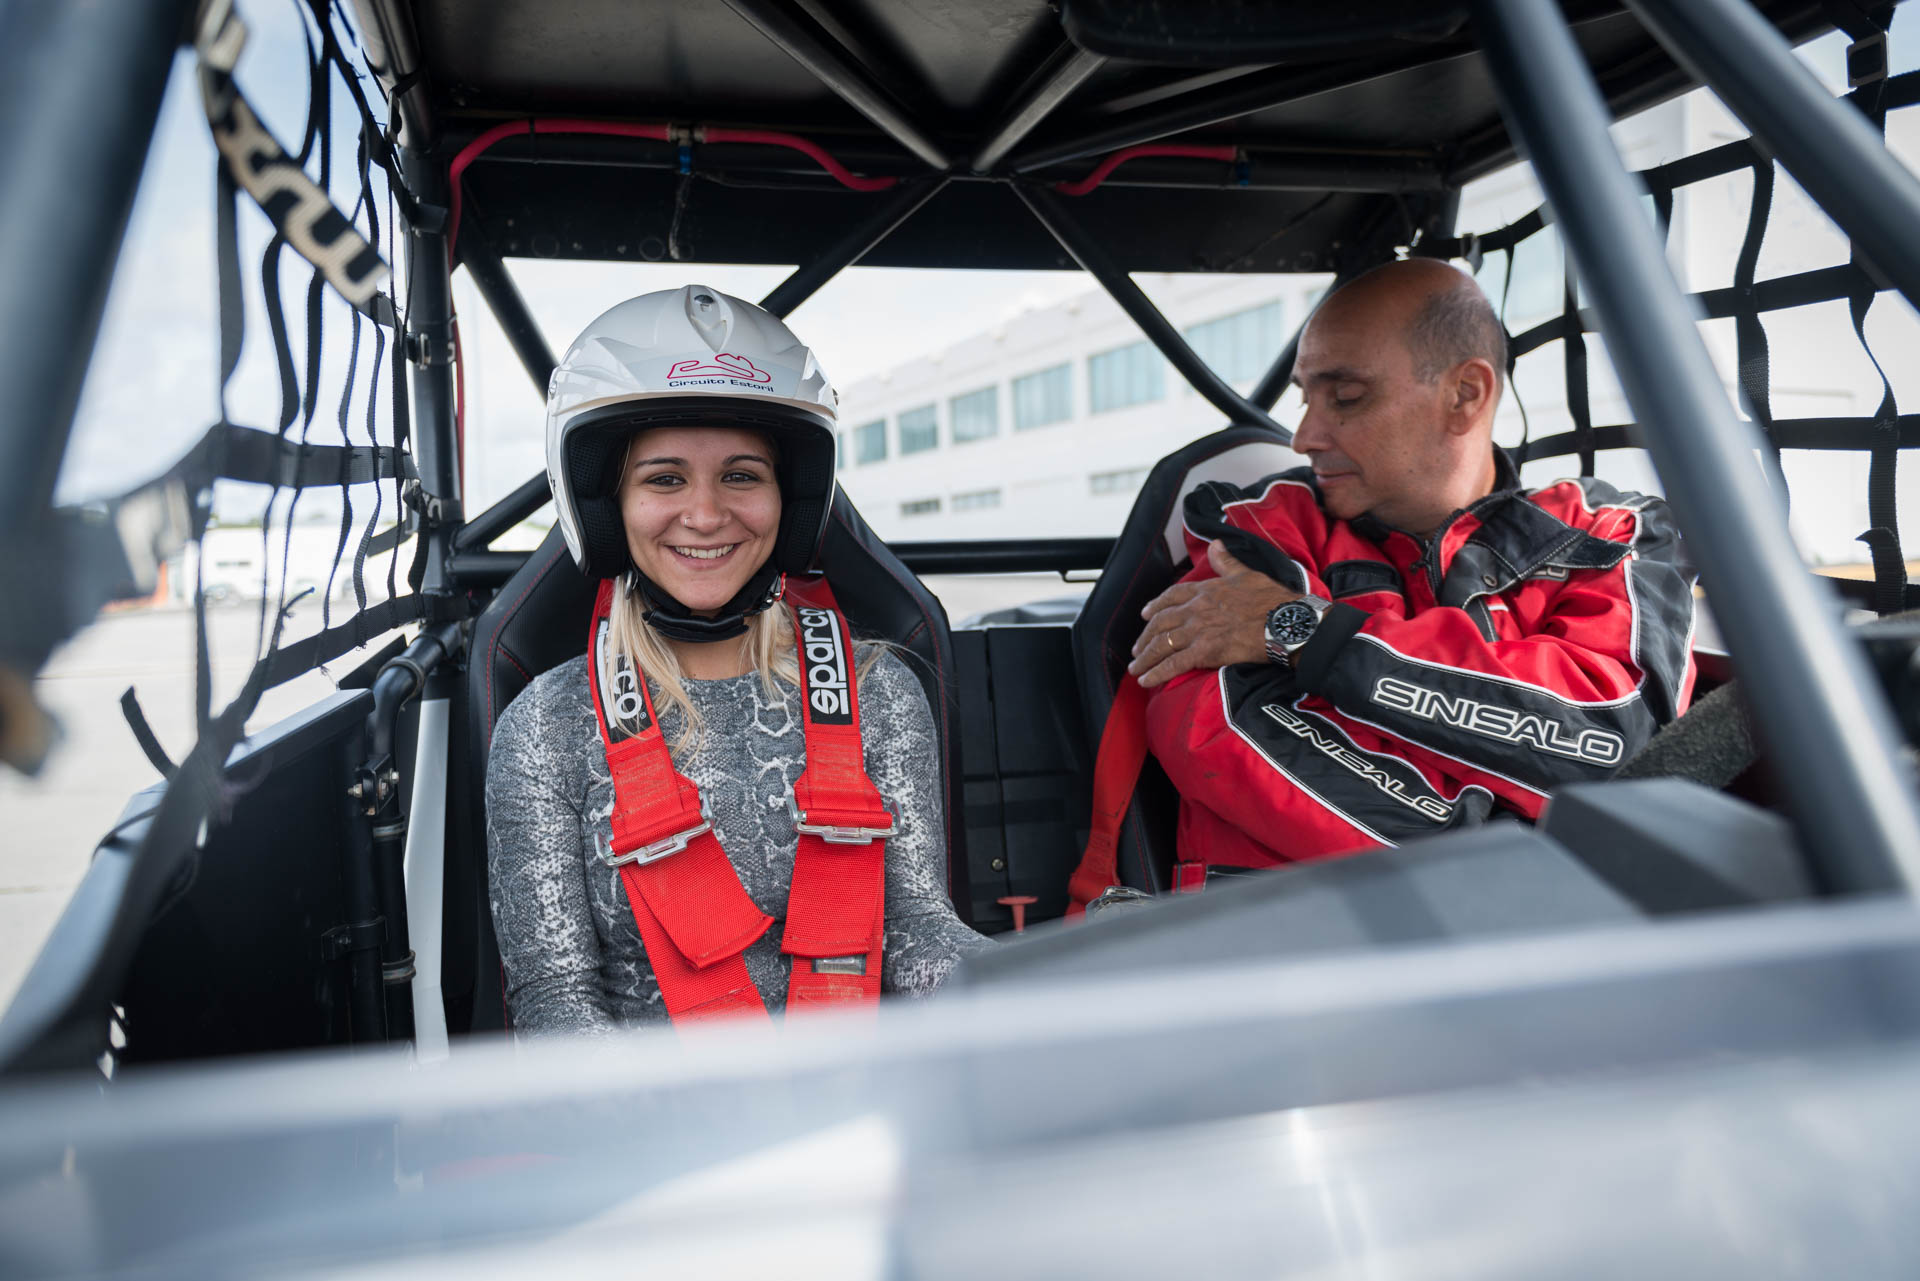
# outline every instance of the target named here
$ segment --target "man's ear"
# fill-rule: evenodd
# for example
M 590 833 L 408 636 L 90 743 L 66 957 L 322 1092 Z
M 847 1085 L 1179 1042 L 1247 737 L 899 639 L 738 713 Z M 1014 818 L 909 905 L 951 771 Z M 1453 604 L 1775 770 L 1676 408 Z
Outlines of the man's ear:
M 1449 382 L 1452 394 L 1448 417 L 1448 431 L 1463 435 L 1478 426 L 1482 418 L 1491 414 L 1499 383 L 1490 361 L 1476 357 L 1463 362 L 1453 370 Z

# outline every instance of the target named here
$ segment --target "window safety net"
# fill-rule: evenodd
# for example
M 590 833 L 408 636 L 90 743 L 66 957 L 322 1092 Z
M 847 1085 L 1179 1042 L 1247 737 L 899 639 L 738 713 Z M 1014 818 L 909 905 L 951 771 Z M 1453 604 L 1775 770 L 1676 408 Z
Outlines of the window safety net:
M 1778 454 L 1783 450 L 1854 451 L 1868 455 L 1868 526 L 1857 538 L 1866 547 L 1873 571 L 1872 581 L 1834 580 L 1844 594 L 1884 615 L 1920 606 L 1920 590 L 1908 583 L 1897 518 L 1895 485 L 1900 451 L 1920 446 L 1920 415 L 1901 413 L 1894 390 L 1866 333 L 1868 314 L 1889 285 L 1856 250 L 1844 263 L 1767 279 L 1756 278 L 1775 205 L 1776 165 L 1753 139 L 1741 139 L 1640 172 L 1662 232 L 1670 234 L 1676 191 L 1747 170 L 1752 176 L 1752 195 L 1731 284 L 1691 294 L 1703 319 L 1733 321 L 1738 389 L 1744 409 L 1771 445 L 1772 457 L 1765 460 L 1783 501 L 1787 492 Z M 1855 335 L 1879 379 L 1881 398 L 1872 415 L 1839 417 L 1776 417 L 1766 313 L 1837 301 L 1847 302 Z M 1511 336 L 1509 374 L 1520 359 L 1560 343 L 1571 431 L 1523 441 L 1514 451 L 1517 462 L 1575 456 L 1582 476 L 1593 476 L 1597 452 L 1637 446 L 1638 424 L 1593 422 L 1587 335 L 1599 331 L 1596 315 L 1582 306 L 1571 263 L 1566 264 L 1559 313 Z M 1848 51 L 1849 90 L 1844 97 L 1883 133 L 1889 112 L 1920 104 L 1920 71 L 1891 76 L 1886 73 L 1886 33 L 1892 6 L 1866 14 L 1849 9 L 1841 25 L 1853 42 Z M 1523 243 L 1547 231 L 1552 217 L 1544 205 L 1496 231 L 1462 237 L 1455 248 L 1478 272 L 1492 255 L 1505 255 L 1486 277 L 1497 303 Z
M 247 44 L 247 27 L 230 0 L 208 0 L 193 32 L 199 88 L 216 153 L 214 177 L 218 330 L 219 417 L 181 461 L 121 504 L 159 492 L 185 500 L 188 538 L 194 543 L 195 703 L 199 740 L 179 768 L 167 760 L 130 691 L 122 706 L 148 757 L 170 778 L 189 767 L 205 781 L 215 777 L 263 693 L 429 615 L 420 588 L 423 508 L 409 432 L 405 297 L 392 286 L 398 214 L 416 224 L 441 211 L 420 209 L 406 187 L 391 134 L 367 96 L 368 78 L 349 57 L 357 35 L 338 0 L 295 0 L 305 40 L 306 113 L 300 137 L 275 137 L 234 76 Z M 207 611 L 206 538 L 220 481 L 265 488 L 254 658 L 233 701 L 215 714 Z M 290 590 L 294 534 L 303 495 L 336 489 L 340 517 L 325 583 Z M 238 423 L 228 410 L 244 344 L 264 341 L 278 377 L 278 412 L 272 423 Z M 242 261 L 243 201 L 255 205 L 272 229 L 258 263 Z M 319 631 L 282 644 L 289 608 L 308 593 L 318 596 Z M 264 333 L 248 333 L 249 275 L 255 272 Z M 283 272 L 307 281 L 299 296 L 286 297 Z M 305 338 L 292 335 L 288 308 L 301 308 Z M 335 142 L 336 116 L 358 126 Z

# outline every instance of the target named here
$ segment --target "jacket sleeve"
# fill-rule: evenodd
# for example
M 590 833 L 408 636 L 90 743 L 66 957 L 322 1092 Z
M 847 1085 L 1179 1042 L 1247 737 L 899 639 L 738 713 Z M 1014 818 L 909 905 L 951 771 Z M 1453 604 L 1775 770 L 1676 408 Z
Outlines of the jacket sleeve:
M 1610 569 L 1571 570 L 1521 638 L 1488 640 L 1472 616 L 1463 608 L 1436 607 L 1408 619 L 1388 609 L 1369 614 L 1338 604 L 1295 662 L 1299 686 L 1354 719 L 1479 772 L 1508 800 L 1533 813 L 1543 792 L 1563 783 L 1603 779 L 1684 708 L 1691 691 L 1692 575 L 1678 561 L 1673 527 L 1663 503 L 1650 499 L 1645 506 L 1610 517 L 1630 552 Z

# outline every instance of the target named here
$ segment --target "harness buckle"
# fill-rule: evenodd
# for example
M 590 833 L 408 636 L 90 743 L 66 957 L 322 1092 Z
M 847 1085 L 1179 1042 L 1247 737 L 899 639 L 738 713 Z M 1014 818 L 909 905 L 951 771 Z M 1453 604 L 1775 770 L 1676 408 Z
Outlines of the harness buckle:
M 897 834 L 897 825 L 892 815 L 883 813 L 888 822 L 884 828 L 872 827 L 841 826 L 809 823 L 807 814 L 799 808 L 795 795 L 790 790 L 787 797 L 787 805 L 793 824 L 793 829 L 797 834 L 818 836 L 828 844 L 843 845 L 861 845 L 891 838 Z
M 713 830 L 711 821 L 703 806 L 701 820 L 689 828 L 635 848 L 625 853 L 614 853 L 610 843 L 607 851 L 600 856 L 603 863 L 610 868 L 617 868 L 627 864 L 646 865 L 682 852 L 698 837 Z

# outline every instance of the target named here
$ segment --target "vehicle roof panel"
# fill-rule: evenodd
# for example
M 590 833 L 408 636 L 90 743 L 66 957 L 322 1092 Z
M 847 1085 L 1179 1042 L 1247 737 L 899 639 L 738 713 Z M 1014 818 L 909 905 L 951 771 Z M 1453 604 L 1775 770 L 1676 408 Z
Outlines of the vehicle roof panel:
M 361 0 L 403 11 L 414 27 L 429 101 L 447 151 L 512 116 L 576 116 L 778 129 L 803 134 L 831 150 L 859 174 L 913 176 L 926 167 L 723 0 Z M 1276 104 L 1223 120 L 1198 109 L 1177 129 L 1148 136 L 1322 155 L 1403 158 L 1462 180 L 1512 159 L 1496 93 L 1469 31 L 1436 43 L 1373 41 L 1276 66 L 1233 69 L 1109 60 L 1013 151 L 1007 163 L 1039 182 L 1082 177 L 1111 146 L 1081 147 L 1106 129 L 1130 130 L 1144 118 L 1251 88 Z M 837 189 L 810 163 L 722 147 L 696 148 L 686 199 L 666 144 L 636 140 L 513 140 L 468 170 L 469 214 L 503 252 L 589 257 L 650 257 L 638 247 L 693 241 L 692 261 L 809 261 L 888 197 Z M 960 170 L 1037 74 L 1073 49 L 1045 0 L 786 0 L 779 12 L 822 33 L 954 158 Z M 1071 207 L 1100 231 L 1116 261 L 1127 270 L 1275 270 L 1276 254 L 1246 252 L 1250 230 L 1304 219 L 1286 232 L 1285 261 L 1326 270 L 1360 224 L 1392 216 L 1412 225 L 1398 195 L 1235 189 L 1226 166 L 1176 165 L 1159 177 L 1115 182 Z M 918 266 L 1026 267 L 1067 262 L 1009 193 L 971 189 L 989 184 L 970 177 L 937 197 L 864 260 Z M 1681 92 L 1689 82 L 1632 16 L 1606 0 L 1565 0 L 1579 41 L 1617 112 Z M 1757 0 L 1757 6 L 1796 42 L 1828 29 L 1816 0 Z M 1361 25 L 1393 8 L 1395 0 L 1364 0 L 1347 6 Z M 767 188 L 783 189 L 778 226 L 768 217 Z M 686 237 L 668 235 L 677 202 Z M 1281 102 L 1294 84 L 1316 91 Z M 971 221 L 992 218 L 991 236 Z

